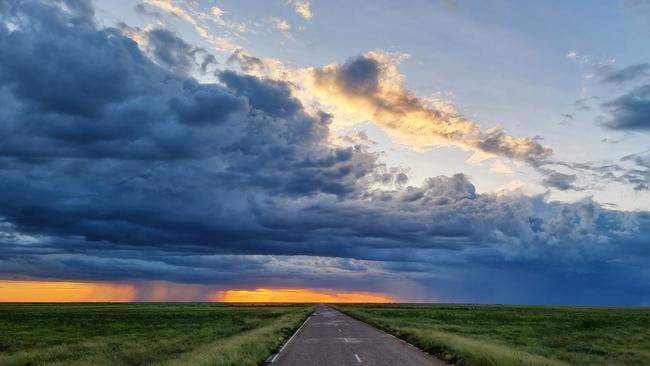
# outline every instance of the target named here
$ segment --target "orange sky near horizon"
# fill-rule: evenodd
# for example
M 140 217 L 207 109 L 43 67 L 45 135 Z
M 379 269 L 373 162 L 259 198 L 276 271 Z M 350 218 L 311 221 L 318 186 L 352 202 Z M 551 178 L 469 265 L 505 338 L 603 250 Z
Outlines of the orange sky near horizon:
M 49 281 L 30 281 L 0 280 L 0 302 L 127 302 L 132 301 L 136 298 L 137 292 L 135 286 L 130 284 L 122 284 L 98 282 Z
M 121 302 L 144 301 L 202 301 L 250 303 L 273 302 L 283 303 L 296 302 L 302 303 L 306 302 L 349 303 L 386 303 L 395 301 L 389 296 L 381 293 L 342 291 L 330 289 L 276 289 L 260 288 L 251 290 L 233 289 L 217 291 L 206 286 L 156 282 L 139 286 L 133 284 L 100 282 L 52 281 L 10 280 L 0 280 L 0 302 Z
M 387 303 L 395 301 L 392 298 L 384 294 L 365 292 L 355 292 L 328 290 L 294 289 L 270 289 L 260 288 L 253 290 L 232 290 L 220 291 L 216 296 L 216 301 L 229 302 L 260 302 L 264 303 L 275 302 L 321 303 Z

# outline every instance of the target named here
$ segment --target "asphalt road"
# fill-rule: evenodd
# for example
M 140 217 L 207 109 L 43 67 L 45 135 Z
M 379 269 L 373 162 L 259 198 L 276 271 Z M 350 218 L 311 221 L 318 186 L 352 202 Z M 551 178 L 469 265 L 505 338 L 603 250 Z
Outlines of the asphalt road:
M 446 364 L 390 335 L 341 313 L 325 305 L 319 305 L 314 313 L 293 336 L 284 345 L 279 352 L 269 358 L 266 365 L 281 366 L 349 366 L 367 365 L 390 366 L 441 366 Z

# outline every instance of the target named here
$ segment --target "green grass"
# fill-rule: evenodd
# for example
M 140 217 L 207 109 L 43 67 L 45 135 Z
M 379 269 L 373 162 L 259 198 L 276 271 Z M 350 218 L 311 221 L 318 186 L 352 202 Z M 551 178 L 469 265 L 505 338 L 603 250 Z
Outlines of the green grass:
M 428 352 L 460 366 L 561 365 L 626 365 L 650 365 L 650 308 L 545 307 L 535 306 L 467 305 L 423 305 L 389 304 L 385 305 L 336 305 L 338 309 L 387 331 L 411 343 Z
M 0 304 L 0 366 L 27 365 L 91 365 L 95 366 L 132 365 L 229 365 L 236 366 L 259 365 L 297 328 L 314 308 L 308 305 L 242 305 L 206 304 Z

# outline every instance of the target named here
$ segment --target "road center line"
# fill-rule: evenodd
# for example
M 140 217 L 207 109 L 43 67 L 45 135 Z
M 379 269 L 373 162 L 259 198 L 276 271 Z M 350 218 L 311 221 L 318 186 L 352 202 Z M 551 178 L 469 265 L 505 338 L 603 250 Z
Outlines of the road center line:
M 362 361 L 359 356 L 355 353 L 354 355 L 358 363 L 362 363 Z

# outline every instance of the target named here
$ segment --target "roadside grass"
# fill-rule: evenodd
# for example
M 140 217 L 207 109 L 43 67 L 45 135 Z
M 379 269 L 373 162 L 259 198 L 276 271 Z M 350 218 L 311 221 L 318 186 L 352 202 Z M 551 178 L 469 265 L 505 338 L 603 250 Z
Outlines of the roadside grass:
M 50 365 L 92 365 L 96 366 L 123 365 L 164 365 L 169 366 L 192 365 L 223 365 L 236 366 L 259 365 L 292 333 L 313 310 L 313 306 L 304 305 L 186 304 L 0 304 L 0 366 Z
M 588 365 L 600 366 L 609 365 L 650 365 L 650 308 L 549 307 L 541 306 L 392 304 L 380 305 L 341 305 L 334 306 L 347 314 L 371 324 L 413 344 L 426 351 L 459 366 L 507 366 L 516 365 L 537 366 Z

